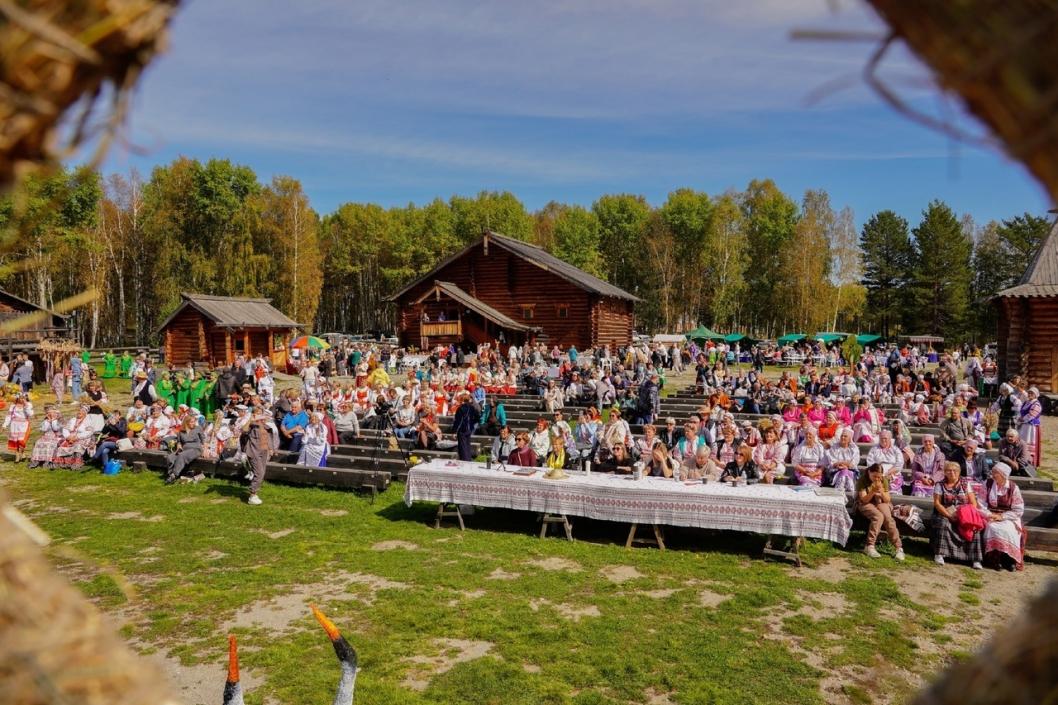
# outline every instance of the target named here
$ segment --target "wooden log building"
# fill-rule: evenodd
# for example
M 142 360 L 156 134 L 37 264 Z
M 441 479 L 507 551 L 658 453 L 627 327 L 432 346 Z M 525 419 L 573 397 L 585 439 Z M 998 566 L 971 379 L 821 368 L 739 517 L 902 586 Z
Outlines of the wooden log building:
M 287 361 L 287 343 L 301 326 L 270 304 L 270 299 L 258 298 L 243 298 L 181 293 L 182 302 L 158 329 L 164 340 L 165 361 L 170 367 L 189 363 L 210 362 L 216 365 L 230 365 L 238 355 L 255 356 L 262 352 L 274 369 L 284 369 Z
M 441 344 L 474 345 L 484 342 L 499 342 L 501 346 L 537 342 L 581 349 L 605 345 L 613 348 L 631 343 L 634 320 L 634 304 L 640 299 L 563 261 L 534 245 L 489 231 L 472 243 L 388 298 L 399 307 L 398 337 L 401 344 L 427 350 Z
M 1027 380 L 1027 386 L 1037 386 L 1043 394 L 1058 395 L 1058 218 L 1042 245 L 1016 285 L 1000 292 L 992 299 L 998 309 L 997 362 L 1001 381 L 1018 374 Z

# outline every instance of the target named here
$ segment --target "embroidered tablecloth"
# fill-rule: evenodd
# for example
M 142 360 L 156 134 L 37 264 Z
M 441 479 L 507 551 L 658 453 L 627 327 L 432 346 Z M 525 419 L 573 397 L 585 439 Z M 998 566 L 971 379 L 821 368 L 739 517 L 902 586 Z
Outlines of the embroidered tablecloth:
M 541 469 L 531 476 L 514 475 L 512 466 L 506 470 L 488 469 L 481 463 L 433 459 L 430 463 L 414 467 L 409 471 L 404 500 L 409 506 L 416 501 L 431 501 L 592 518 L 619 522 L 694 527 L 825 539 L 843 546 L 847 541 L 852 524 L 844 495 L 821 496 L 810 490 L 795 490 L 792 486 L 760 484 L 734 487 L 716 482 L 678 482 L 672 479 L 649 477 L 637 480 L 615 474 L 570 472 L 566 480 L 544 480 Z

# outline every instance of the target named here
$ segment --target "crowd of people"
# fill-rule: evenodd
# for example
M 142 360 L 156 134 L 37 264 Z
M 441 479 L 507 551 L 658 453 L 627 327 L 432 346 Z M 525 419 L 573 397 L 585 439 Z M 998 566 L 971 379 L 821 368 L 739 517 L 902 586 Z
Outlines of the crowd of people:
M 63 420 L 59 404 L 47 408 L 29 458 L 31 465 L 75 468 L 85 462 L 107 463 L 116 453 L 132 448 L 168 450 L 167 482 L 201 479 L 192 468 L 197 458 L 243 460 L 247 462 L 251 504 L 261 504 L 259 493 L 268 460 L 281 450 L 303 465 L 324 466 L 335 445 L 357 442 L 365 428 L 381 429 L 425 449 L 454 449 L 461 460 L 474 460 L 473 436 L 492 437 L 484 451 L 489 463 L 628 473 L 636 469 L 657 477 L 829 486 L 850 492 L 869 524 L 866 553 L 877 556 L 876 541 L 884 529 L 902 560 L 896 519 L 910 519 L 892 506 L 892 492 L 935 498 L 930 539 L 938 562 L 950 558 L 1017 568 L 1022 563 L 1024 502 L 1011 474 L 1034 475 L 1041 408 L 1038 391 L 1015 379 L 997 387 L 994 402 L 981 394 L 994 384 L 994 360 L 968 350 L 960 366 L 953 355 L 941 355 L 937 368 L 926 371 L 916 348 L 881 347 L 848 364 L 833 347 L 830 368 L 808 362 L 768 380 L 757 366 L 761 350 L 752 350 L 752 366 L 731 368 L 724 346 L 700 347 L 693 342 L 685 346 L 640 344 L 613 351 L 605 347 L 583 352 L 535 344 L 501 350 L 486 343 L 470 353 L 451 346 L 414 356 L 399 348 L 367 343 L 343 343 L 318 355 L 304 354 L 295 366 L 301 384 L 277 395 L 272 371 L 264 357 L 244 358 L 219 369 L 157 369 L 145 355 L 104 356 L 104 376 L 127 378 L 133 402 L 127 409 L 112 409 L 92 366 L 76 357 L 63 374 L 65 385 L 80 391 L 74 415 Z M 702 405 L 684 419 L 661 418 L 661 393 L 666 374 L 692 366 Z M 22 459 L 34 414 L 31 403 L 21 396 L 5 412 L 10 448 Z M 519 391 L 537 395 L 545 412 L 531 428 L 511 429 L 503 399 Z M 960 538 L 969 518 L 964 506 L 975 507 L 983 522 L 969 543 Z M 985 451 L 995 447 L 1000 461 L 992 464 Z M 922 426 L 938 427 L 937 433 L 919 433 Z

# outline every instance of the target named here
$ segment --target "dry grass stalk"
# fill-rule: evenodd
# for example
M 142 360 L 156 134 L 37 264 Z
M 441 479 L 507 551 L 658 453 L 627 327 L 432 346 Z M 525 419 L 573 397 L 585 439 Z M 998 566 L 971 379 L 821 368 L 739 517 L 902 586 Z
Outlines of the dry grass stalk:
M 893 37 L 901 39 L 933 70 L 940 87 L 959 96 L 967 109 L 985 123 L 1011 156 L 1025 165 L 1047 190 L 1051 198 L 1058 203 L 1058 0 L 1034 0 L 971 2 L 951 0 L 867 0 L 890 26 Z M 880 95 L 898 109 L 924 122 L 923 116 L 915 114 L 873 74 L 873 61 L 867 76 Z M 880 60 L 890 40 L 881 45 L 875 59 Z
M 101 613 L 60 575 L 56 573 L 41 551 L 43 536 L 8 504 L 6 495 L 0 492 L 0 594 L 0 687 L 5 705 L 55 705 L 59 704 L 98 705 L 121 703 L 128 705 L 157 705 L 172 702 L 162 691 L 163 678 L 151 664 L 128 649 L 103 620 Z
M 0 0 L 0 186 L 7 187 L 27 171 L 55 163 L 65 151 L 57 146 L 56 129 L 61 119 L 78 101 L 84 101 L 67 149 L 75 147 L 90 136 L 89 122 L 95 102 L 108 86 L 111 90 L 110 114 L 104 125 L 95 160 L 102 156 L 123 120 L 129 94 L 144 67 L 164 46 L 167 26 L 180 0 L 83 0 L 75 3 L 64 0 Z

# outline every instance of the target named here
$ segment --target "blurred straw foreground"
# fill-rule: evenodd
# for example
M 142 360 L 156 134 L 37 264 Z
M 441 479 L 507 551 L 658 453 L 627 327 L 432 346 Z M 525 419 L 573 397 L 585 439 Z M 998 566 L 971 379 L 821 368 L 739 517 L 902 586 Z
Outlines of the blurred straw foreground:
M 891 28 L 891 38 L 878 47 L 877 62 L 895 39 L 901 40 L 931 68 L 940 87 L 960 97 L 965 107 L 988 127 L 1010 156 L 1024 164 L 1046 189 L 1053 202 L 1058 202 L 1058 0 L 867 0 Z M 885 100 L 915 118 L 889 89 L 868 71 L 868 79 Z
M 101 156 L 122 123 L 130 92 L 143 69 L 164 46 L 167 26 L 180 0 L 0 0 L 0 188 L 8 188 L 20 174 L 54 163 L 74 147 L 91 137 L 100 138 L 97 156 Z M 67 145 L 60 147 L 56 129 L 63 115 L 80 101 Z M 92 118 L 96 101 L 105 92 L 110 101 L 109 112 L 98 125 Z

